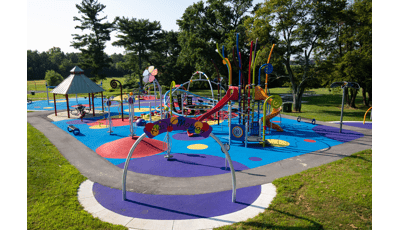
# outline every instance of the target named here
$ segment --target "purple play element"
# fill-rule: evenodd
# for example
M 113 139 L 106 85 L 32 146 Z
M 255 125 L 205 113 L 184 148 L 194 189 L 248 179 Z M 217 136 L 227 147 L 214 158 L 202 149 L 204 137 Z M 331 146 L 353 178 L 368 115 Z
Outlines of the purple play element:
M 321 125 L 316 125 L 312 130 L 317 133 L 325 137 L 345 143 L 362 137 L 365 136 L 361 133 L 349 130 L 343 129 L 342 128 L 342 133 L 338 132 L 341 130 L 339 128 Z
M 225 158 L 202 154 L 189 154 L 175 153 L 169 161 L 162 155 L 155 155 L 141 158 L 131 159 L 127 170 L 133 171 L 138 173 L 170 177 L 192 177 L 209 176 L 230 173 L 229 165 L 227 162 L 227 168 L 225 171 Z M 232 161 L 235 171 L 239 171 L 249 169 L 248 167 L 238 162 Z M 124 163 L 120 163 L 117 167 L 124 168 Z
M 188 118 L 183 116 L 179 116 L 177 117 L 173 117 L 160 120 L 153 123 L 147 123 L 143 130 L 146 135 L 150 138 L 152 138 L 167 131 L 170 132 L 173 130 L 183 130 L 198 134 L 206 138 L 207 138 L 213 129 L 208 123 L 199 121 L 195 119 Z
M 262 159 L 263 158 L 255 157 L 250 157 L 249 160 L 254 161 L 261 161 Z
M 105 208 L 119 214 L 130 217 L 146 219 L 165 220 L 180 220 L 187 219 L 206 218 L 218 216 L 238 211 L 252 204 L 260 195 L 261 189 L 261 185 L 244 188 L 236 189 L 236 203 L 232 202 L 232 190 L 207 194 L 189 195 L 157 195 L 136 193 L 127 191 L 126 196 L 127 200 L 123 201 L 121 190 L 109 188 L 94 182 L 93 189 L 93 193 L 97 201 Z
M 205 138 L 201 136 L 196 134 L 196 136 L 189 137 L 187 133 L 188 132 L 181 132 L 183 133 L 178 133 L 172 136 L 174 139 L 179 140 L 186 141 L 201 140 L 205 139 Z
M 362 122 L 343 122 L 343 125 L 353 126 L 356 127 L 368 129 L 372 129 L 372 123 L 367 123 L 363 124 Z M 340 123 L 339 121 L 338 123 Z
M 67 122 L 67 124 L 86 124 L 95 122 L 95 120 L 91 120 L 83 119 L 82 121 L 80 120 L 72 120 Z

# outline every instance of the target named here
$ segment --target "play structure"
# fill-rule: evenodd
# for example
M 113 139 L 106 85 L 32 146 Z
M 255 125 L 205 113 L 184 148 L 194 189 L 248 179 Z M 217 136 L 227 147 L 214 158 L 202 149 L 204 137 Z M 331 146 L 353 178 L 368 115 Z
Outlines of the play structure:
M 363 124 L 365 124 L 365 122 L 366 116 L 369 111 L 371 111 L 370 116 L 371 121 L 372 119 L 372 107 L 370 107 L 366 112 L 363 119 Z
M 270 96 L 268 89 L 268 76 L 273 70 L 273 66 L 269 63 L 274 45 L 271 48 L 267 63 L 260 66 L 258 70 L 258 83 L 256 86 L 256 78 L 257 60 L 260 50 L 256 54 L 257 40 L 253 50 L 253 42 L 251 42 L 250 48 L 249 73 L 246 85 L 242 73 L 242 63 L 241 54 L 239 51 L 239 34 L 237 34 L 236 41 L 236 51 L 234 46 L 232 52 L 234 61 L 239 70 L 239 82 L 238 86 L 233 86 L 232 79 L 232 68 L 229 59 L 225 57 L 224 45 L 221 53 L 217 43 L 217 51 L 228 71 L 228 90 L 222 87 L 218 69 L 212 59 L 212 61 L 218 74 L 217 82 L 210 80 L 206 74 L 200 71 L 196 71 L 187 82 L 177 85 L 174 83 L 169 91 L 164 96 L 163 103 L 171 109 L 170 116 L 178 116 L 189 117 L 201 121 L 217 121 L 219 126 L 221 118 L 225 117 L 221 114 L 226 114 L 225 118 L 228 122 L 229 132 L 229 146 L 232 140 L 243 142 L 247 148 L 247 142 L 256 142 L 265 145 L 266 142 L 265 135 L 269 127 L 269 134 L 272 128 L 282 133 L 283 129 L 277 124 L 270 122 L 271 119 L 279 115 L 281 111 L 282 99 L 277 95 Z M 206 81 L 210 87 L 211 98 L 200 96 L 190 92 L 190 85 L 197 81 Z M 264 90 L 261 86 L 261 75 L 263 68 L 265 75 L 265 85 Z M 218 98 L 214 97 L 213 84 L 218 86 Z M 195 136 L 191 130 L 187 130 L 190 137 Z M 223 90 L 226 94 L 220 99 Z M 237 62 L 235 58 L 235 50 L 238 58 Z M 233 123 L 233 117 L 238 117 Z M 237 105 L 234 110 L 233 105 Z M 262 118 L 259 114 L 263 114 Z

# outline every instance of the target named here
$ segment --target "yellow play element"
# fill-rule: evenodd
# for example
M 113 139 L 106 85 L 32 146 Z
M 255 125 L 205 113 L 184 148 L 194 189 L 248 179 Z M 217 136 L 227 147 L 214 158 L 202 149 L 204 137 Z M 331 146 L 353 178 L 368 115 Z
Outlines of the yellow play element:
M 208 147 L 207 145 L 201 144 L 193 144 L 191 145 L 190 145 L 186 148 L 193 150 L 200 150 L 207 149 Z
M 265 140 L 268 141 L 270 145 L 270 146 L 277 147 L 286 147 L 290 145 L 290 143 L 286 141 L 277 139 L 269 139 Z M 263 144 L 263 142 L 258 143 L 261 144 Z
M 56 100 L 56 103 L 62 102 L 66 102 L 66 100 Z M 54 100 L 51 100 L 48 102 L 53 103 L 54 103 Z
M 100 123 L 100 124 L 95 125 L 88 127 L 91 129 L 104 129 L 110 127 L 108 125 Z
M 364 116 L 363 123 L 364 125 L 365 123 L 365 121 L 367 113 L 373 108 L 371 106 L 366 112 Z M 371 111 L 371 113 L 372 113 L 372 112 Z
M 45 109 L 52 109 L 54 107 L 42 107 Z

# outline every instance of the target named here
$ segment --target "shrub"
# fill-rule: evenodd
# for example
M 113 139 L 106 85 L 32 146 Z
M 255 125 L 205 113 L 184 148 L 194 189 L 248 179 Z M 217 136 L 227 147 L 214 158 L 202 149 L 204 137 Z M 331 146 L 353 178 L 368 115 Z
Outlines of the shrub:
M 49 87 L 50 86 L 56 86 L 58 85 L 64 80 L 61 74 L 58 73 L 53 70 L 47 70 L 46 72 L 45 79 Z

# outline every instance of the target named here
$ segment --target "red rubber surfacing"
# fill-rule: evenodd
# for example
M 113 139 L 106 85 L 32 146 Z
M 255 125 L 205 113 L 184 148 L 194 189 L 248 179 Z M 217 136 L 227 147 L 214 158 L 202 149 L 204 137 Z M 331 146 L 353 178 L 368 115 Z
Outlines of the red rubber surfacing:
M 103 157 L 108 158 L 118 158 L 116 159 L 126 158 L 132 146 L 138 138 L 136 135 L 133 139 L 130 137 L 123 138 L 112 142 L 107 143 L 102 145 L 96 149 L 96 153 Z M 139 144 L 136 148 L 132 155 L 132 158 L 138 158 L 155 155 L 164 151 L 162 149 L 163 147 L 163 142 L 161 141 L 148 138 L 144 138 Z

